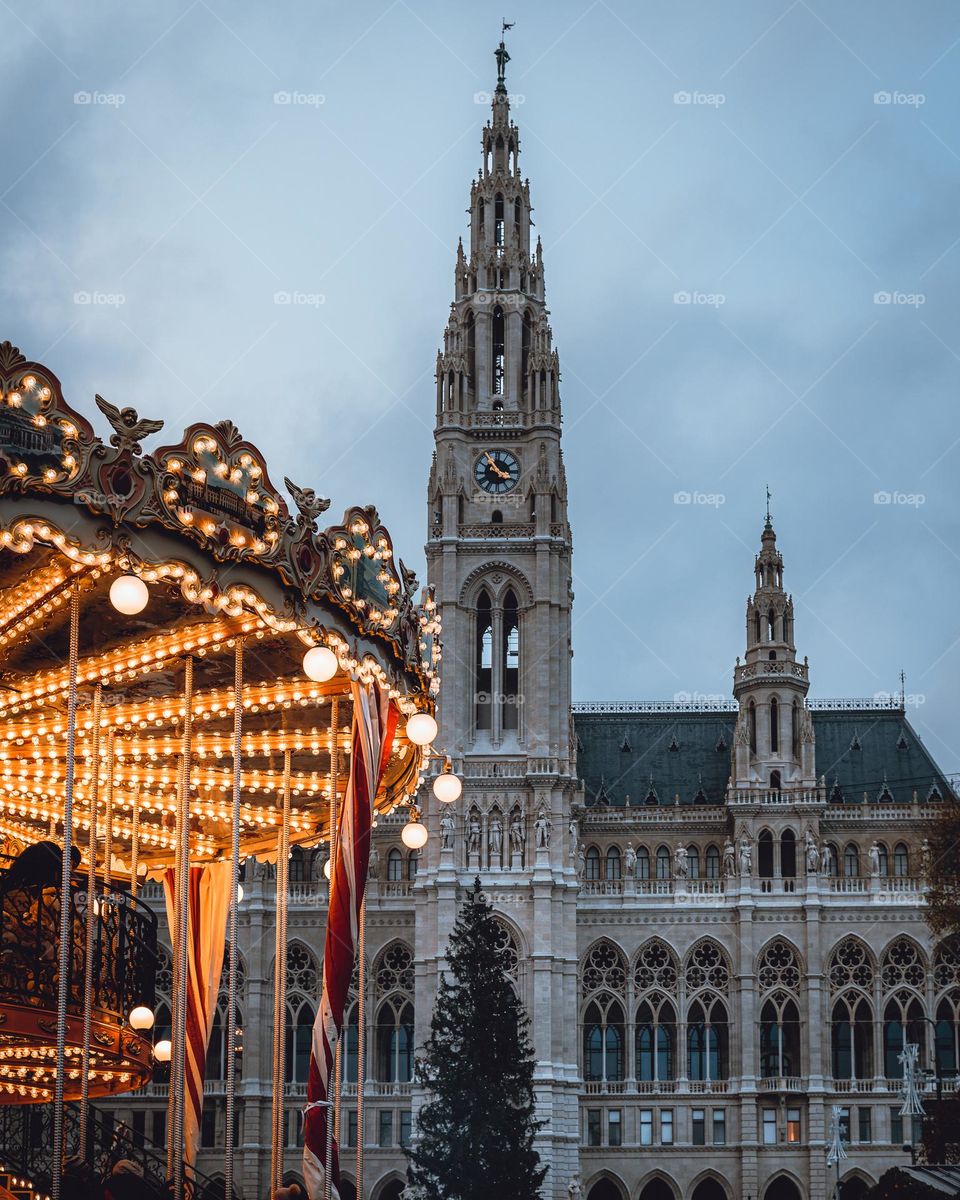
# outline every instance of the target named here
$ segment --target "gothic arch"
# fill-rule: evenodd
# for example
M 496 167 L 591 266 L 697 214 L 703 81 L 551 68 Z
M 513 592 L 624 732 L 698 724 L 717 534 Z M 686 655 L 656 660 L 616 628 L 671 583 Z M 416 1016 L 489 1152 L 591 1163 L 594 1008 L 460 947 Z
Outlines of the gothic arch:
M 877 958 L 865 940 L 854 932 L 849 932 L 840 937 L 830 950 L 827 959 L 827 977 L 831 993 L 836 993 L 849 986 L 856 986 L 867 995 L 871 995 L 872 983 L 878 969 Z M 851 953 L 860 959 L 860 971 L 854 970 L 851 966 Z M 843 982 L 844 975 L 848 975 L 848 982 Z
M 928 966 L 928 955 L 918 940 L 905 933 L 901 933 L 894 937 L 884 948 L 880 958 L 880 968 L 882 989 L 885 993 L 897 987 L 910 987 L 922 997 Z
M 401 1192 L 406 1185 L 406 1180 L 398 1171 L 392 1170 L 382 1177 L 371 1191 L 371 1200 L 397 1200 Z
M 766 1183 L 763 1193 L 763 1200 L 804 1200 L 805 1193 L 800 1180 L 791 1172 L 784 1170 L 780 1170 Z
M 703 990 L 709 990 L 724 996 L 729 995 L 732 970 L 729 956 L 722 946 L 715 938 L 705 936 L 698 939 L 689 949 L 683 959 L 683 972 L 686 985 L 686 994 L 688 999 Z
M 394 993 L 400 992 L 412 997 L 414 989 L 413 949 L 403 938 L 394 938 L 381 949 L 374 960 L 373 981 L 377 1002 Z
M 485 585 L 495 605 L 512 583 L 517 596 L 518 608 L 522 611 L 532 606 L 534 601 L 533 591 L 527 578 L 514 564 L 501 560 L 489 560 L 469 573 L 462 585 L 458 602 L 460 606 L 471 609 L 475 606 L 476 596 Z M 492 576 L 497 573 L 501 573 L 507 577 L 499 584 L 492 583 Z
M 671 1192 L 675 1200 L 682 1200 L 682 1193 L 677 1183 L 669 1176 L 659 1169 L 655 1169 L 646 1175 L 641 1182 L 638 1194 L 638 1200 L 648 1200 L 644 1193 L 654 1184 L 660 1184 Z
M 877 1181 L 870 1176 L 866 1171 L 858 1167 L 853 1167 L 844 1173 L 841 1179 L 841 1183 L 840 1196 L 841 1200 L 845 1200 L 847 1193 L 845 1189 L 847 1184 L 855 1181 L 864 1185 L 865 1189 L 869 1189 L 875 1186 Z
M 625 995 L 627 966 L 627 957 L 621 946 L 607 937 L 602 936 L 595 940 L 582 957 L 579 971 L 582 996 L 586 997 L 595 992 L 605 990 L 621 997 Z
M 762 962 L 776 944 L 782 943 L 792 955 L 799 973 L 800 978 L 795 988 L 790 989 L 799 991 L 803 978 L 806 974 L 804 958 L 800 949 L 791 939 L 781 933 L 770 936 L 762 945 L 757 954 L 755 964 L 755 973 L 759 972 Z
M 678 992 L 680 976 L 680 963 L 677 955 L 671 946 L 657 935 L 646 940 L 639 948 L 634 960 L 634 976 L 638 996 L 652 989 L 658 989 L 675 996 Z
M 712 1169 L 707 1169 L 698 1174 L 690 1183 L 690 1195 L 693 1200 L 700 1200 L 697 1196 L 697 1190 L 702 1184 L 710 1182 L 718 1186 L 722 1191 L 727 1200 L 734 1200 L 732 1191 L 726 1180 L 718 1173 Z
M 606 1169 L 602 1169 L 588 1179 L 584 1191 L 587 1200 L 591 1200 L 594 1188 L 604 1184 L 616 1190 L 622 1200 L 629 1200 L 629 1190 L 622 1180 L 612 1172 Z M 602 1200 L 602 1192 L 608 1189 L 603 1187 L 595 1200 Z

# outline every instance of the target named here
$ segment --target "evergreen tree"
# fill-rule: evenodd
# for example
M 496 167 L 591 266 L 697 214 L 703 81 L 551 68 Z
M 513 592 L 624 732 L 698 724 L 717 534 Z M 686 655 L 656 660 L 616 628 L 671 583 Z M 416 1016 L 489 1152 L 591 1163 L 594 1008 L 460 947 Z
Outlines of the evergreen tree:
M 536 1200 L 546 1172 L 532 1143 L 541 1123 L 535 1119 L 532 1047 L 527 1034 L 528 1019 L 504 969 L 497 924 L 477 878 L 473 891 L 460 911 L 446 952 L 451 979 L 441 978 L 428 1041 L 417 1062 L 417 1078 L 429 1092 L 430 1100 L 419 1112 L 417 1146 L 408 1150 L 410 1180 L 416 1193 L 425 1200 Z

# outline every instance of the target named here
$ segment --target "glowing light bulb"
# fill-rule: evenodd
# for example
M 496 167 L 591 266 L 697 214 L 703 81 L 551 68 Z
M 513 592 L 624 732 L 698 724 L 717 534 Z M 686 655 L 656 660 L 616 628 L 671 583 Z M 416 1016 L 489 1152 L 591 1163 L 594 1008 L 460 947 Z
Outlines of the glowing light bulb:
M 145 1006 L 141 1005 L 133 1008 L 129 1015 L 129 1024 L 134 1030 L 141 1031 L 149 1030 L 154 1024 L 155 1017 L 151 1009 Z
M 411 819 L 403 828 L 401 832 L 401 838 L 405 846 L 413 850 L 420 850 L 428 840 L 428 830 L 419 819 L 419 813 L 411 813 Z
M 155 1044 L 154 1049 L 154 1057 L 157 1062 L 169 1062 L 172 1056 L 172 1045 L 170 1039 L 162 1039 Z
M 438 731 L 437 721 L 428 713 L 420 712 L 411 716 L 406 722 L 406 735 L 409 741 L 418 746 L 425 746 L 431 744 L 436 738 Z
M 323 868 L 323 873 L 326 879 L 330 881 L 331 875 L 331 860 L 328 858 L 325 862 Z
M 242 884 L 238 883 L 237 890 L 237 902 L 238 904 L 242 902 L 244 897 L 244 890 Z
M 132 575 L 124 575 L 115 579 L 111 585 L 109 593 L 110 602 L 116 610 L 125 615 L 134 615 L 140 613 L 147 605 L 149 598 L 149 590 L 139 577 Z
M 453 803 L 461 796 L 463 788 L 462 781 L 452 770 L 452 765 L 448 758 L 443 772 L 434 779 L 432 787 L 433 793 L 437 800 L 442 803 Z
M 305 653 L 303 660 L 303 669 L 308 678 L 316 682 L 325 682 L 333 678 L 338 668 L 338 662 L 335 654 L 327 646 L 314 646 Z

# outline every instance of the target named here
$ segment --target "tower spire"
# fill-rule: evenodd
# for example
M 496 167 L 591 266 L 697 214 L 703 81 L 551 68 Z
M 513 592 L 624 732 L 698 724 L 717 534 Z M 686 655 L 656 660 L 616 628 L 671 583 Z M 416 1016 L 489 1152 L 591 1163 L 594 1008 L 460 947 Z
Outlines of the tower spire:
M 766 486 L 766 508 L 765 529 L 772 529 L 770 506 L 771 492 L 768 483 Z

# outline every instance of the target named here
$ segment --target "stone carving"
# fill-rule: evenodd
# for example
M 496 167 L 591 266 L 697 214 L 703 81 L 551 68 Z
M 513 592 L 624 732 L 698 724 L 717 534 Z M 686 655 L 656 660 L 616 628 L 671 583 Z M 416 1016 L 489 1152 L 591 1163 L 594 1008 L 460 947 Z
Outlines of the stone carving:
M 577 848 L 579 844 L 579 832 L 578 823 L 575 817 L 571 816 L 568 827 L 570 846 L 569 853 L 571 858 L 575 858 L 577 854 Z
M 932 866 L 932 851 L 928 839 L 924 837 L 921 847 L 921 862 L 922 874 L 925 879 L 929 880 Z
M 735 849 L 734 844 L 728 835 L 724 842 L 723 853 L 723 873 L 726 878 L 732 878 L 736 872 Z
M 628 842 L 624 852 L 624 870 L 626 878 L 634 878 L 636 873 L 637 854 L 633 848 L 632 843 Z
M 674 856 L 674 872 L 676 880 L 685 881 L 688 877 L 689 869 L 688 852 L 685 846 L 678 843 Z
M 868 850 L 869 870 L 871 878 L 879 878 L 881 871 L 879 843 L 875 839 Z
M 569 1200 L 581 1200 L 582 1194 L 582 1190 L 580 1182 L 580 1178 L 578 1174 L 574 1174 L 568 1185 L 568 1194 Z
M 742 878 L 750 877 L 752 870 L 752 849 L 750 841 L 746 834 L 742 833 L 740 838 L 738 852 L 739 873 Z
M 456 826 L 454 817 L 452 812 L 448 808 L 443 811 L 440 819 L 441 839 L 441 850 L 452 850 L 454 839 Z
M 821 858 L 820 851 L 812 831 L 808 828 L 805 834 L 805 838 L 804 842 L 806 866 L 808 874 L 817 874 L 821 865 Z
M 489 846 L 491 861 L 491 865 L 495 862 L 499 865 L 502 850 L 503 836 L 503 826 L 499 816 L 494 815 L 489 828 Z
M 368 865 L 368 877 L 372 880 L 379 880 L 380 854 L 375 844 L 371 844 Z
M 545 807 L 541 806 L 538 811 L 534 826 L 535 830 L 536 844 L 537 849 L 543 849 L 549 847 L 550 831 L 550 822 Z
M 469 854 L 479 854 L 480 849 L 481 831 L 481 827 L 479 819 L 476 813 L 472 813 L 470 817 L 467 834 L 467 848 Z
M 512 850 L 516 853 L 522 853 L 525 843 L 525 832 L 523 824 L 523 818 L 521 813 L 515 812 L 511 820 L 510 837 Z

